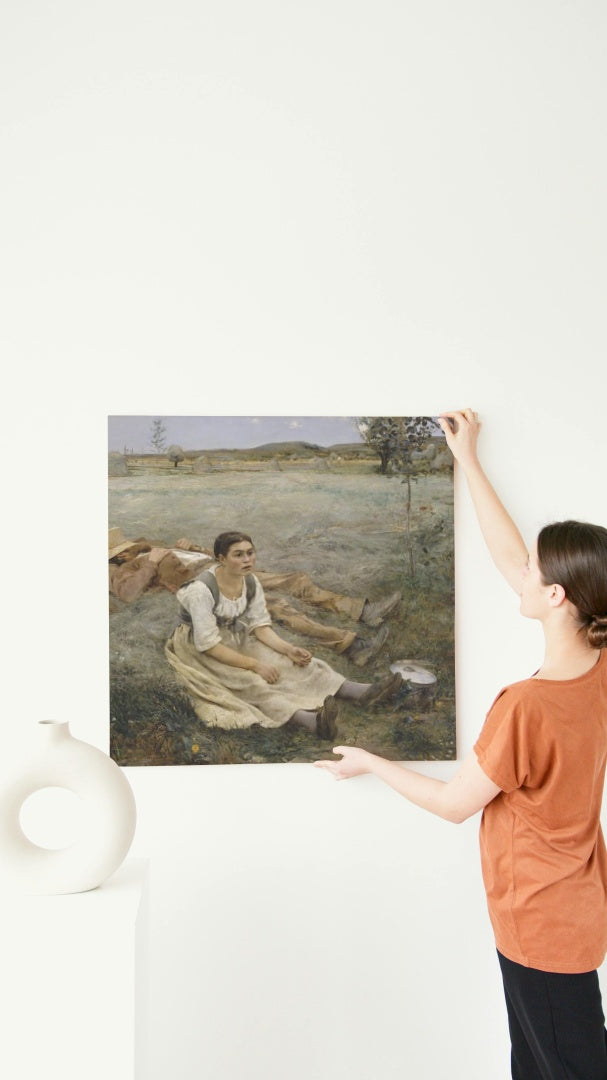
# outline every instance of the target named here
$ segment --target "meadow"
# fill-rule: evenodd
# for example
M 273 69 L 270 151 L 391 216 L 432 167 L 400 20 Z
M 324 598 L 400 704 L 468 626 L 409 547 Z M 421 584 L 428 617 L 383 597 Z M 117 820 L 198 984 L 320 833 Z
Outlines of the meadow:
M 168 547 L 182 536 L 208 547 L 218 533 L 235 527 L 253 535 L 259 568 L 270 571 L 305 570 L 318 585 L 347 595 L 378 599 L 399 588 L 403 599 L 388 621 L 390 634 L 380 654 L 363 669 L 308 638 L 297 638 L 282 626 L 275 627 L 281 635 L 310 649 L 349 679 L 372 681 L 388 673 L 389 664 L 403 658 L 419 660 L 438 677 L 432 701 L 405 690 L 394 703 L 362 710 L 343 705 L 338 738 L 399 760 L 431 760 L 455 758 L 455 711 L 453 617 L 453 481 L 450 467 L 413 478 L 411 514 L 407 531 L 406 488 L 400 476 L 381 476 L 372 460 L 327 467 L 326 462 L 259 467 L 255 462 L 220 465 L 201 474 L 178 468 L 131 468 L 128 475 L 109 478 L 109 526 L 119 526 L 129 538 L 143 537 Z M 201 723 L 164 657 L 164 644 L 177 621 L 175 596 L 154 589 L 128 605 L 110 597 L 111 754 L 122 765 L 157 765 L 308 761 L 328 756 L 331 746 L 298 729 L 224 731 Z M 361 624 L 288 599 L 318 621 L 365 632 Z M 409 542 L 414 560 L 412 576 Z

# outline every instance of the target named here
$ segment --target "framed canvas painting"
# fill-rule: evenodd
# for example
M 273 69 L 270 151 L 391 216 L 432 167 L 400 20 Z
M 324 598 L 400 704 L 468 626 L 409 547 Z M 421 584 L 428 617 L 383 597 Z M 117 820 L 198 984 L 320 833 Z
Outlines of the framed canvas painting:
M 109 421 L 109 496 L 108 551 L 110 622 L 110 754 L 126 766 L 309 762 L 328 756 L 335 741 L 358 745 L 395 760 L 439 760 L 455 758 L 453 487 L 452 459 L 440 429 L 431 417 L 270 417 L 110 416 Z

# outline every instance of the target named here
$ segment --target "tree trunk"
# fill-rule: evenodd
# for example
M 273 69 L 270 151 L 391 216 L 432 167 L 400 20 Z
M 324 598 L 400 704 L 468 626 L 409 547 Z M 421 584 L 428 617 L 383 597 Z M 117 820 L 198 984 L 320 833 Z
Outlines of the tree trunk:
M 415 577 L 415 570 L 413 552 L 413 548 L 411 536 L 411 504 L 412 500 L 411 487 L 411 478 L 409 473 L 406 474 L 407 495 L 406 508 L 406 532 L 409 560 L 409 569 L 412 582 Z

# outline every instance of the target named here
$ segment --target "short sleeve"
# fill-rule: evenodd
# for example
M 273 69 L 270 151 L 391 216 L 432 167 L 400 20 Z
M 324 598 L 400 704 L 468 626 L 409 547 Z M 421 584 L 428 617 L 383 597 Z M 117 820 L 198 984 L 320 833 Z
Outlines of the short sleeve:
M 246 622 L 250 630 L 262 626 L 270 626 L 272 621 L 267 608 L 263 589 L 258 579 L 253 575 L 255 583 L 255 592 L 250 602 L 246 611 Z
M 529 727 L 530 721 L 528 713 L 516 694 L 509 687 L 499 693 L 491 707 L 474 748 L 479 764 L 488 777 L 504 791 L 509 792 L 524 786 L 529 777 L 530 769 Z
M 203 653 L 221 642 L 221 636 L 213 610 L 214 604 L 213 596 L 207 586 L 198 579 L 178 591 L 177 598 L 182 606 L 190 615 L 192 622 L 192 631 L 194 646 Z

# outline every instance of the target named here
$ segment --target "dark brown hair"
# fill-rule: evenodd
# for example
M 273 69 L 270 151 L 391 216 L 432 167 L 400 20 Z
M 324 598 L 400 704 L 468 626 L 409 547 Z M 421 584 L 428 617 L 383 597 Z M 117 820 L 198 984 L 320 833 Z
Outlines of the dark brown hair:
M 585 629 L 588 643 L 592 648 L 601 649 L 607 647 L 607 528 L 583 522 L 568 520 L 547 525 L 540 531 L 537 542 L 538 565 L 545 584 L 561 584 L 568 600 L 576 607 L 581 628 Z
M 230 547 L 235 544 L 244 541 L 254 544 L 251 538 L 248 534 L 236 531 L 228 531 L 222 533 L 217 536 L 214 542 L 214 556 L 218 559 L 221 555 L 226 556 Z

